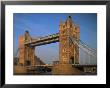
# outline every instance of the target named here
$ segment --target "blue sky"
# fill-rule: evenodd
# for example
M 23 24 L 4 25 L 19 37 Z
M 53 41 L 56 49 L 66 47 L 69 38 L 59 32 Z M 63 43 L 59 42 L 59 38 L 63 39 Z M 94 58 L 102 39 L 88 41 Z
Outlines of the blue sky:
M 14 21 L 13 26 L 14 32 L 13 37 L 14 35 L 14 55 L 18 47 L 18 39 L 20 35 L 23 35 L 26 30 L 28 30 L 31 36 L 34 37 L 44 36 L 56 33 L 60 32 L 59 31 L 59 27 L 60 21 L 66 21 L 67 18 L 70 14 L 72 17 L 72 19 L 74 23 L 79 24 L 80 28 L 80 39 L 91 47 L 97 49 L 97 14 L 95 13 L 64 13 L 49 14 L 47 13 L 43 14 L 33 13 L 14 13 L 13 18 Z M 40 60 L 42 60 L 47 63 L 51 63 L 54 60 L 58 60 L 59 58 L 59 43 L 50 43 L 52 44 L 44 45 L 36 47 L 36 55 L 42 59 Z

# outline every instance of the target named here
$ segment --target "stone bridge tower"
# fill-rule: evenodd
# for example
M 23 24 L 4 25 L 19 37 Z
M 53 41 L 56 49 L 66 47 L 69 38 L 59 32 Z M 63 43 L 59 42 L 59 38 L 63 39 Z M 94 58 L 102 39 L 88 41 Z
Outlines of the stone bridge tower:
M 32 40 L 30 36 L 28 31 L 26 31 L 25 34 L 26 35 L 20 36 L 19 41 L 19 57 L 18 64 L 24 66 L 35 65 L 35 61 L 36 63 L 35 58 L 35 47 L 31 47 L 27 45 L 24 44 L 27 42 L 31 42 Z
M 78 74 L 79 71 L 71 65 L 74 64 L 79 64 L 79 48 L 77 44 L 72 43 L 72 40 L 70 39 L 75 38 L 78 42 L 79 38 L 79 32 L 80 34 L 79 27 L 80 26 L 76 26 L 73 22 L 71 16 L 69 16 L 66 21 L 67 22 L 62 22 L 60 23 L 59 32 L 59 64 L 53 68 L 53 74 Z
M 74 24 L 72 20 L 71 16 L 69 16 L 66 21 L 67 22 L 61 23 L 63 22 L 60 23 L 59 36 L 60 50 L 60 63 L 64 63 L 75 64 L 79 64 L 79 48 L 77 44 L 73 44 L 72 41 L 73 38 L 77 40 L 79 40 L 79 27 Z

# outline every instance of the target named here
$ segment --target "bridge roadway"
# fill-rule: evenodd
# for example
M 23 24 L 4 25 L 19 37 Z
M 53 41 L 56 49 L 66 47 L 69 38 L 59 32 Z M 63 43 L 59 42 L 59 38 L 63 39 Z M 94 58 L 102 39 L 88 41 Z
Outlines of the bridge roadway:
M 36 65 L 34 66 L 25 66 L 29 69 L 36 69 L 38 67 L 43 67 L 52 68 L 54 66 L 52 65 Z M 84 64 L 73 64 L 71 65 L 77 67 L 75 68 L 82 67 L 97 67 L 97 65 L 93 64 L 89 64 L 91 65 L 87 64 L 83 65 Z
M 39 38 L 34 39 L 33 38 L 31 42 L 27 42 L 26 40 L 25 45 L 36 46 L 44 45 L 47 44 L 57 42 L 59 41 L 59 33 L 55 33 L 57 34 L 54 34 L 47 36 Z

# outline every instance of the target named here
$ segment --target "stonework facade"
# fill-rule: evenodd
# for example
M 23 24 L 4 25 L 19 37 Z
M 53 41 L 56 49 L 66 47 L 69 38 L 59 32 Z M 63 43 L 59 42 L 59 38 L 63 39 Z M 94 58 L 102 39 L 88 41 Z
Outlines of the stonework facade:
M 34 66 L 36 62 L 35 59 L 35 47 L 26 46 L 25 43 L 26 42 L 31 42 L 32 39 L 31 38 L 28 32 L 26 31 L 24 36 L 20 36 L 19 41 L 19 61 L 18 62 L 20 65 L 27 66 L 31 65 Z
M 79 27 L 74 24 L 72 20 L 71 16 L 69 16 L 66 21 L 67 22 L 62 22 L 60 23 L 59 32 L 59 46 L 60 44 L 59 49 L 59 64 L 58 64 L 54 66 L 53 67 L 53 74 L 58 75 L 56 74 L 63 75 L 77 75 L 81 73 L 82 72 L 73 66 L 71 65 L 74 64 L 79 64 L 79 49 L 78 44 L 73 43 L 73 40 L 72 39 L 78 40 L 76 41 L 79 42 L 79 39 L 80 35 L 79 37 L 80 30 L 79 32 Z
M 73 44 L 71 39 L 73 39 L 73 38 L 77 40 L 79 40 L 79 27 L 74 24 L 71 17 L 69 16 L 66 21 L 67 22 L 61 22 L 60 25 L 59 34 L 60 34 L 59 38 L 60 48 L 60 53 L 59 51 L 60 57 L 59 56 L 60 60 L 60 63 L 66 63 L 75 64 L 79 64 L 79 48 L 77 44 Z

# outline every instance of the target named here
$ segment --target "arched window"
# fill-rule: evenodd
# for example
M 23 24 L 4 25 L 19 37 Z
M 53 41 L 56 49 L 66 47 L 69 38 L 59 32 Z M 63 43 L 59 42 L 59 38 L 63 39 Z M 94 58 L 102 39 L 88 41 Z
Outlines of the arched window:
M 73 55 L 70 59 L 70 63 L 74 64 L 74 58 Z
M 31 64 L 31 63 L 28 59 L 26 62 L 26 66 L 32 65 Z

